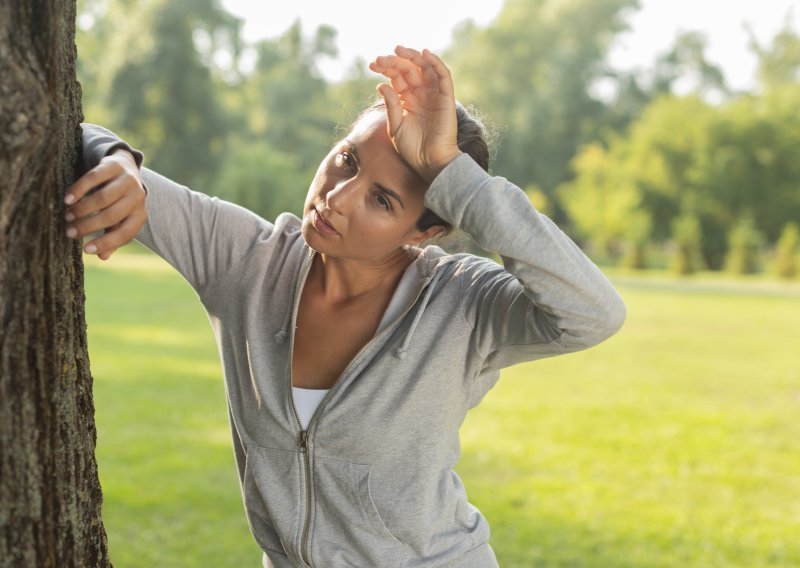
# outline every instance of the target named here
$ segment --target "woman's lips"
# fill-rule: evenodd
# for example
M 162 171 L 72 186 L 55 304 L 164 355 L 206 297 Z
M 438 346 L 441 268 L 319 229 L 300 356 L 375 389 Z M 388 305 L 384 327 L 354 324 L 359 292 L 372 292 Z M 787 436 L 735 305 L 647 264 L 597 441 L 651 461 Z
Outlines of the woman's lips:
M 339 234 L 329 223 L 325 221 L 321 214 L 314 208 L 313 212 L 312 223 L 314 227 L 320 234 L 330 236 L 338 236 Z

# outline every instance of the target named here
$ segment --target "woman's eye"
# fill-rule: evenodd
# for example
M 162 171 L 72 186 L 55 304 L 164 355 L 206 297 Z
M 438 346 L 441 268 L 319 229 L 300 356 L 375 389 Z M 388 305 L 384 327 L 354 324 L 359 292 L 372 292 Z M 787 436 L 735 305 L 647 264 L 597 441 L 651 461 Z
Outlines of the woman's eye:
M 354 173 L 357 168 L 357 164 L 354 158 L 350 153 L 344 151 L 337 154 L 337 162 L 339 162 L 339 165 L 345 168 L 350 173 Z
M 376 194 L 375 199 L 376 203 L 379 208 L 386 210 L 391 210 L 391 205 L 387 198 L 380 194 Z

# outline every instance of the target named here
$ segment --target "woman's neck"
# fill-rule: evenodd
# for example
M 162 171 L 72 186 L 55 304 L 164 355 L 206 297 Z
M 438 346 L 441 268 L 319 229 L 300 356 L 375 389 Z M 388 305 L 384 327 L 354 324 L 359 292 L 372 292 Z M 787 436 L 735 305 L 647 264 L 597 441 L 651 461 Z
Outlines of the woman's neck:
M 326 302 L 337 303 L 345 303 L 371 295 L 384 293 L 389 291 L 393 292 L 406 269 L 417 256 L 416 249 L 407 249 L 401 248 L 390 255 L 373 262 L 338 258 L 319 253 L 315 255 L 306 285 L 310 283 L 316 292 L 322 295 Z

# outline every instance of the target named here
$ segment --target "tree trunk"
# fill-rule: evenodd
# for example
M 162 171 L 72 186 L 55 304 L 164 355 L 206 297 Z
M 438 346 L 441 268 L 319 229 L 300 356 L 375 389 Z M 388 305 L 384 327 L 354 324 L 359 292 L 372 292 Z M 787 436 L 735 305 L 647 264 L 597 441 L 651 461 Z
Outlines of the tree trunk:
M 110 567 L 100 511 L 102 499 L 94 454 L 96 435 L 86 335 L 81 251 L 79 245 L 65 238 L 63 194 L 76 177 L 80 144 L 80 89 L 75 76 L 75 0 L 1 0 L 0 5 L 0 296 L 0 541 L 0 568 Z

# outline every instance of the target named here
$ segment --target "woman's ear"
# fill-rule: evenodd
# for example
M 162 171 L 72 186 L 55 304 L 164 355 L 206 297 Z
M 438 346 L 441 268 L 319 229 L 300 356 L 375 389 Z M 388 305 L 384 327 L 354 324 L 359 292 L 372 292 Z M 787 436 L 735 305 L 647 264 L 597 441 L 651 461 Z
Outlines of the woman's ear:
M 417 231 L 410 239 L 407 244 L 412 245 L 417 245 L 421 243 L 429 240 L 445 231 L 445 227 L 440 225 L 435 225 L 430 227 L 424 231 Z

